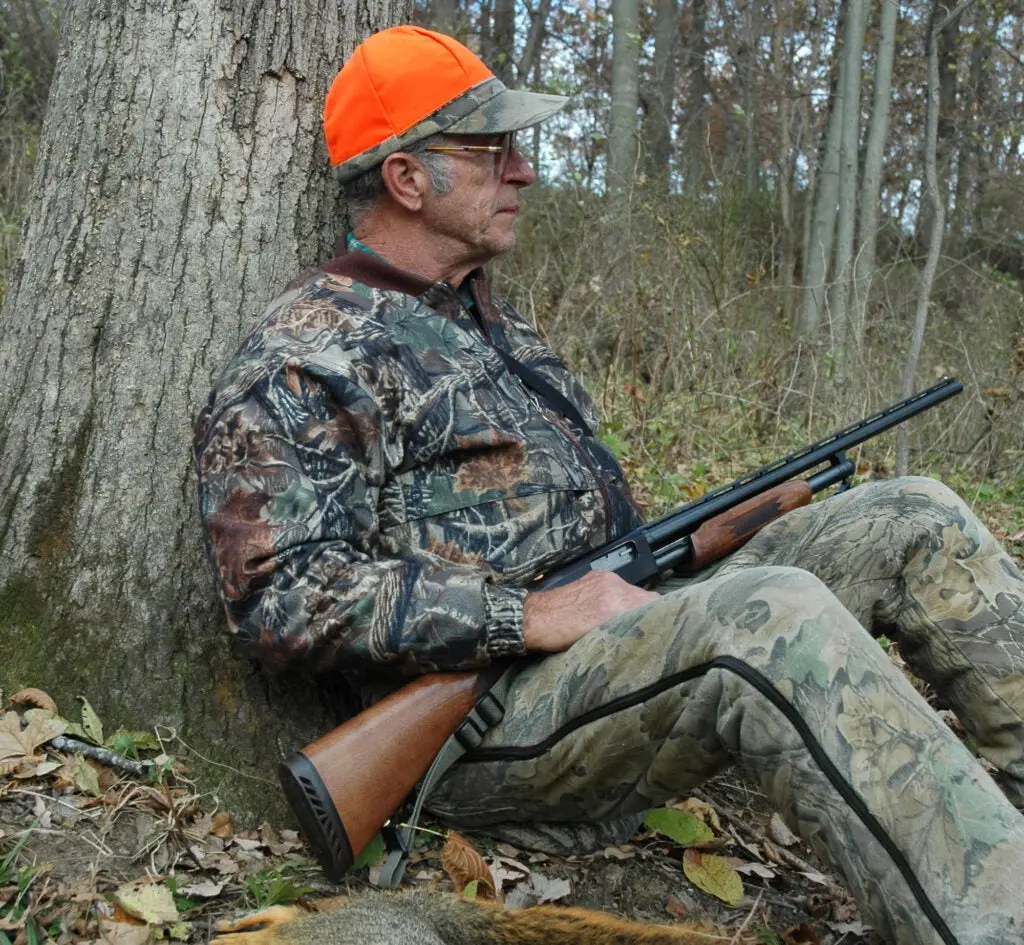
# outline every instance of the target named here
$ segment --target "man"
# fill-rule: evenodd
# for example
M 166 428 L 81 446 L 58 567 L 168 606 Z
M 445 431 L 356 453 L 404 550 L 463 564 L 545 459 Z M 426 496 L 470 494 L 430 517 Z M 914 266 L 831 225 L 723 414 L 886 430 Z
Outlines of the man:
M 527 592 L 528 580 L 626 532 L 639 521 L 614 456 L 593 436 L 596 414 L 583 388 L 519 314 L 489 293 L 481 265 L 512 246 L 521 190 L 535 180 L 512 135 L 558 111 L 561 99 L 506 90 L 468 50 L 446 37 L 410 26 L 371 36 L 344 66 L 328 96 L 324 125 L 331 158 L 355 215 L 347 253 L 297 280 L 272 305 L 229 364 L 196 425 L 201 506 L 232 631 L 271 667 L 298 662 L 378 693 L 419 672 L 482 667 L 499 658 L 548 654 L 527 663 L 509 692 L 507 715 L 475 753 L 444 777 L 428 806 L 448 822 L 500 831 L 511 824 L 592 824 L 593 839 L 738 761 L 806 841 L 841 870 L 869 921 L 892 943 L 1024 942 L 1024 817 L 1024 684 L 1024 581 L 1015 565 L 960 500 L 942 485 L 922 478 L 873 483 L 792 513 L 766 528 L 738 552 L 695 578 L 647 591 L 600 571 L 555 591 Z M 978 749 L 998 770 L 1005 796 L 866 632 L 897 638 L 907 662 L 958 712 Z

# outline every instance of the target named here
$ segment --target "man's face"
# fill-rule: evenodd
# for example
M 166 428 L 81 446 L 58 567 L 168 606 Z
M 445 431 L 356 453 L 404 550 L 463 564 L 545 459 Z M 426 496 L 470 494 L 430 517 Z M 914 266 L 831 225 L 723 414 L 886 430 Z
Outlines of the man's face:
M 444 145 L 454 148 L 445 154 L 452 172 L 454 187 L 446 196 L 430 194 L 424 202 L 425 219 L 433 232 L 444 239 L 446 251 L 460 261 L 480 265 L 515 246 L 515 224 L 520 205 L 519 191 L 537 178 L 526 159 L 513 146 L 506 154 L 454 149 L 463 146 L 477 147 L 482 146 L 501 147 L 507 144 L 506 135 L 446 135 Z

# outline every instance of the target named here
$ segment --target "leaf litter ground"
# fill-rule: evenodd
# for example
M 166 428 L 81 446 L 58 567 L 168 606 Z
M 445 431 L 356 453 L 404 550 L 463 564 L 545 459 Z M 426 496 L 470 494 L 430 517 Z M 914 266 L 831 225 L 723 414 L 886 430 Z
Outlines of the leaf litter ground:
M 237 831 L 229 812 L 218 810 L 167 750 L 171 747 L 161 731 L 104 737 L 100 721 L 85 702 L 82 725 L 62 719 L 43 692 L 20 693 L 0 719 L 0 945 L 35 945 L 44 941 L 140 945 L 157 941 L 208 942 L 218 921 L 274 904 L 345 891 L 324 878 L 298 833 L 287 825 Z M 841 884 L 810 857 L 772 813 L 759 793 L 734 775 L 717 779 L 702 793 L 654 813 L 631 843 L 587 856 L 559 858 L 430 828 L 423 831 L 406 875 L 408 883 L 490 898 L 497 895 L 511 908 L 547 902 L 581 905 L 653 922 L 700 921 L 730 930 L 724 941 L 774 943 L 866 943 L 870 940 Z M 135 772 L 121 773 L 122 757 L 108 747 L 116 738 L 123 749 L 138 742 L 157 755 L 147 762 L 124 759 Z M 373 865 L 354 872 L 347 886 L 358 887 L 375 881 Z M 54 740 L 103 754 L 107 763 L 52 746 Z
M 0 718 L 0 945 L 39 945 L 44 942 L 143 945 L 160 941 L 208 942 L 218 921 L 276 904 L 334 894 L 373 883 L 376 873 L 372 863 L 357 870 L 342 888 L 325 879 L 293 825 L 262 825 L 256 830 L 240 830 L 170 752 L 183 747 L 166 731 L 104 733 L 101 720 L 83 699 L 80 723 L 63 719 L 45 692 L 25 690 L 10 699 Z M 522 850 L 481 837 L 467 838 L 426 825 L 411 859 L 406 882 L 467 895 L 502 898 L 509 908 L 552 902 L 591 907 L 650 922 L 698 921 L 728 930 L 722 941 L 781 945 L 875 945 L 877 937 L 865 926 L 838 878 L 811 855 L 772 812 L 763 795 L 737 772 L 729 772 L 671 807 L 653 813 L 632 842 L 587 856 L 561 858 Z M 1020 561 L 1022 534 L 1002 536 Z M 963 736 L 956 718 L 943 711 L 950 725 Z

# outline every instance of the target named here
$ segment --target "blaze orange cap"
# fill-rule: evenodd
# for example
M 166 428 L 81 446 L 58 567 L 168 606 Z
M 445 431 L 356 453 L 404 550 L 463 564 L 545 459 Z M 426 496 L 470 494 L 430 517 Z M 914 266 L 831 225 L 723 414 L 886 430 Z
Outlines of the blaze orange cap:
M 331 162 L 340 181 L 350 180 L 394 153 L 438 132 L 467 133 L 494 133 L 518 130 L 539 122 L 563 107 L 566 98 L 507 89 L 475 54 L 450 36 L 407 24 L 373 34 L 356 48 L 333 82 L 325 102 L 324 131 Z

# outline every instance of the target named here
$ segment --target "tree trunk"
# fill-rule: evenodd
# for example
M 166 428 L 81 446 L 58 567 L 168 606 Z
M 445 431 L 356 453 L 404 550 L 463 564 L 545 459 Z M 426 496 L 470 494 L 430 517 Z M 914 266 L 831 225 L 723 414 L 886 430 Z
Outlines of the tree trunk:
M 512 88 L 515 84 L 515 0 L 494 0 L 491 57 L 488 63 L 497 78 Z
M 687 125 L 685 137 L 686 156 L 684 178 L 685 193 L 692 196 L 699 194 L 703 186 L 704 175 L 705 127 L 705 112 L 709 87 L 706 68 L 709 47 L 706 32 L 707 0 L 692 0 L 690 30 L 686 31 L 691 38 L 688 54 L 687 68 L 689 83 L 689 92 L 687 104 Z
M 759 78 L 757 70 L 758 49 L 760 44 L 761 24 L 759 0 L 747 0 L 743 15 L 743 33 L 742 54 L 738 63 L 741 76 L 744 119 L 744 139 L 743 150 L 745 162 L 744 173 L 744 188 L 748 195 L 756 195 L 760 191 L 759 159 L 755 137 L 755 117 L 757 109 L 757 86 Z
M 636 129 L 639 88 L 639 13 L 637 0 L 612 0 L 613 24 L 613 54 L 611 100 L 606 176 L 606 191 L 613 201 L 619 201 L 631 192 L 637 155 Z
M 459 31 L 459 15 L 458 0 L 434 0 L 431 9 L 431 28 L 451 36 L 457 36 Z
M 867 321 L 867 313 L 876 255 L 884 151 L 888 134 L 891 99 L 891 81 L 894 57 L 896 30 L 899 10 L 897 1 L 892 0 L 881 4 L 879 35 L 875 66 L 873 103 L 866 147 L 860 202 L 859 252 L 856 260 L 850 337 L 854 354 L 858 354 L 861 348 Z
M 785 54 L 786 19 L 782 0 L 775 0 L 775 25 L 772 36 L 773 67 L 779 87 L 777 106 L 779 117 L 779 136 L 777 166 L 778 170 L 778 188 L 781 223 L 780 281 L 782 292 L 782 313 L 786 325 L 792 321 L 793 313 L 794 229 L 793 225 L 792 192 L 794 161 L 791 126 L 792 105 L 791 100 L 792 86 L 788 69 L 788 60 Z
M 521 84 L 526 81 L 538 60 L 546 31 L 546 27 L 551 5 L 551 0 L 541 0 L 532 15 L 531 24 L 522 56 L 517 65 L 517 74 Z
M 657 0 L 654 36 L 655 41 L 650 115 L 647 124 L 648 174 L 660 194 L 668 193 L 671 174 L 672 136 L 677 44 L 679 33 L 679 11 L 678 0 Z
M 944 181 L 948 181 L 955 134 L 958 86 L 957 77 L 958 44 L 961 13 L 950 19 L 949 24 L 938 36 L 936 53 L 939 71 L 939 109 L 937 132 L 937 175 Z M 922 198 L 918 224 L 918 240 L 920 247 L 931 244 L 933 206 L 929 200 Z M 949 201 L 949 194 L 945 190 L 941 194 L 944 211 Z
M 850 295 L 856 219 L 856 206 L 860 129 L 860 96 L 863 44 L 865 31 L 864 0 L 847 0 L 846 32 L 843 50 L 842 123 L 836 239 L 836 253 L 830 297 L 833 354 L 836 383 L 844 384 L 849 364 L 849 346 L 848 304 Z
M 945 218 L 944 183 L 939 180 L 938 135 L 941 108 L 939 39 L 944 29 L 964 9 L 964 2 L 943 20 L 944 5 L 941 0 L 934 0 L 934 6 L 928 22 L 927 51 L 927 109 L 926 132 L 923 150 L 925 171 L 925 197 L 931 208 L 931 216 L 928 251 L 919 289 L 914 325 L 901 379 L 901 397 L 905 399 L 913 394 L 917 368 L 922 348 L 933 284 L 941 252 Z M 909 468 L 909 441 L 905 423 L 897 429 L 895 476 L 907 476 Z
M 993 13 L 990 7 L 978 7 L 973 10 L 973 31 L 968 80 L 960 111 L 960 125 L 957 135 L 957 162 L 954 219 L 951 228 L 956 245 L 960 251 L 966 251 L 969 237 L 974 228 L 981 156 L 990 137 L 988 128 L 983 117 L 990 107 L 991 76 L 991 61 L 995 28 L 992 22 Z
M 826 286 L 834 238 L 839 186 L 840 152 L 843 124 L 842 91 L 845 80 L 845 56 L 839 53 L 836 82 L 832 92 L 829 122 L 820 159 L 820 169 L 814 201 L 810 238 L 804 260 L 802 300 L 795 327 L 795 335 L 809 339 L 816 334 L 820 325 L 825 302 Z M 848 0 L 842 5 L 845 12 L 848 8 Z
M 191 451 L 191 425 L 223 361 L 269 301 L 301 268 L 330 255 L 341 226 L 341 206 L 330 178 L 320 125 L 323 95 L 345 57 L 368 31 L 408 17 L 408 0 L 350 0 L 341 4 L 280 0 L 254 4 L 72 0 L 66 8 L 61 49 L 40 146 L 28 225 L 0 320 L 0 687 L 41 686 L 71 715 L 78 693 L 87 696 L 109 725 L 169 725 L 205 757 L 230 765 L 215 771 L 222 801 L 254 817 L 283 805 L 274 783 L 275 762 L 335 721 L 337 705 L 328 685 L 268 679 L 230 651 L 201 538 Z

